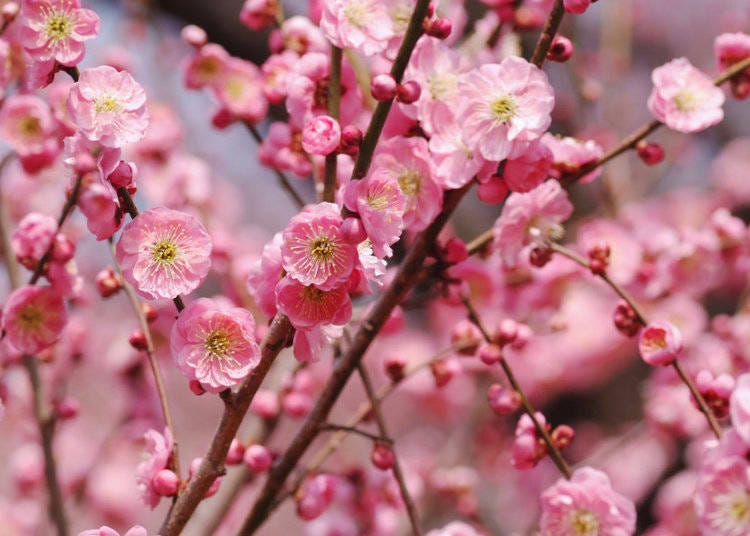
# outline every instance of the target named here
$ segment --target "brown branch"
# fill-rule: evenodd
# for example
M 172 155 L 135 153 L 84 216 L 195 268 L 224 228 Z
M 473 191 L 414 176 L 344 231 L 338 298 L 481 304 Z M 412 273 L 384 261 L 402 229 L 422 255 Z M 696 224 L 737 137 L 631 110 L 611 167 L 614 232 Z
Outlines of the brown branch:
M 331 49 L 330 70 L 330 80 L 328 92 L 328 114 L 338 121 L 340 109 L 341 80 L 342 60 L 343 53 L 341 48 L 332 45 Z M 334 151 L 325 157 L 325 167 L 323 197 L 323 201 L 330 202 L 334 201 L 337 179 L 337 151 Z
M 572 475 L 572 471 L 559 450 L 552 440 L 546 428 L 541 424 L 536 416 L 536 411 L 523 390 L 506 360 L 502 357 L 500 364 L 509 382 L 515 391 L 519 396 L 525 412 L 531 419 L 538 434 L 544 442 L 551 458 L 565 478 L 570 479 Z M 477 311 L 467 296 L 462 294 L 461 298 L 467 310 L 469 318 L 479 329 L 486 342 L 491 342 L 491 336 L 481 321 Z
M 564 11 L 563 0 L 555 0 L 554 5 L 547 19 L 543 30 L 537 42 L 534 50 L 532 54 L 530 62 L 540 68 L 543 64 L 550 47 L 564 15 Z
M 122 279 L 122 285 L 146 341 L 145 351 L 154 378 L 162 412 L 166 427 L 170 430 L 174 443 L 171 459 L 171 469 L 181 478 L 177 438 L 169 406 L 165 387 L 160 367 L 154 352 L 153 340 L 148 322 L 144 313 L 140 302 L 133 287 L 122 277 L 122 269 L 116 258 L 113 238 L 108 239 L 111 255 L 116 271 Z
M 388 437 L 371 433 L 354 426 L 334 424 L 335 423 L 323 423 L 318 430 L 322 431 L 344 432 L 361 436 L 374 442 L 393 443 L 392 439 Z
M 325 386 L 316 403 L 284 454 L 276 461 L 254 506 L 240 531 L 244 535 L 251 534 L 261 526 L 268 516 L 275 500 L 286 480 L 317 434 L 320 424 L 325 421 L 333 405 L 343 390 L 349 378 L 394 308 L 401 303 L 418 278 L 424 260 L 433 246 L 438 234 L 448 220 L 458 203 L 470 186 L 468 185 L 460 189 L 446 192 L 443 210 L 428 228 L 419 235 L 406 257 L 394 279 L 357 331 L 349 348 L 336 364 L 330 379 Z
M 717 438 L 721 438 L 721 429 L 712 411 L 692 380 L 684 371 L 678 360 L 673 360 L 672 365 L 680 378 L 690 391 L 700 410 L 704 415 L 710 427 Z M 602 274 L 598 274 L 598 277 L 614 290 L 634 311 L 640 324 L 645 327 L 649 324 L 645 314 L 634 299 L 618 284 L 611 279 L 606 272 Z M 548 246 L 551 250 L 564 256 L 570 259 L 586 269 L 590 269 L 589 261 L 566 247 L 556 243 L 549 243 Z
M 402 499 L 405 505 L 413 534 L 417 536 L 421 536 L 422 532 L 419 526 L 419 521 L 417 511 L 407 486 L 399 459 L 396 455 L 395 446 L 391 444 L 394 457 L 393 472 L 399 487 Z M 387 430 L 386 422 L 371 380 L 365 368 L 364 364 L 360 362 L 357 367 L 361 379 L 374 414 L 377 425 L 381 436 L 386 438 L 392 444 L 393 442 Z

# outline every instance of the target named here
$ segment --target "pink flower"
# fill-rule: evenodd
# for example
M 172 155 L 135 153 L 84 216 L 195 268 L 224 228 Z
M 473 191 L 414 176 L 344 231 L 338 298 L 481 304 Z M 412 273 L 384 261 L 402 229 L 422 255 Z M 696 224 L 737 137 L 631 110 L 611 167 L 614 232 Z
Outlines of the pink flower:
M 431 158 L 426 140 L 420 137 L 395 137 L 379 144 L 372 168 L 372 174 L 382 173 L 388 176 L 392 182 L 400 188 L 407 201 L 407 206 L 404 215 L 404 224 L 406 228 L 415 231 L 424 230 L 434 219 L 442 208 L 443 192 L 439 185 L 434 181 L 434 166 Z
M 583 141 L 570 137 L 561 137 L 547 133 L 542 136 L 542 142 L 552 151 L 553 159 L 553 168 L 550 173 L 556 178 L 563 178 L 567 175 L 575 173 L 584 165 L 596 160 L 604 154 L 603 148 L 596 142 L 592 140 Z M 601 168 L 597 168 L 579 179 L 578 183 L 587 183 L 591 182 L 600 176 L 602 172 Z
M 301 329 L 308 329 L 325 324 L 344 325 L 350 320 L 352 311 L 351 301 L 346 286 L 324 290 L 314 285 L 305 285 L 290 277 L 284 277 L 275 288 L 278 310 L 287 316 L 294 327 Z
M 174 446 L 173 438 L 169 429 L 165 427 L 163 435 L 152 429 L 148 430 L 144 435 L 144 439 L 146 443 L 146 458 L 136 467 L 136 477 L 142 501 L 152 509 L 156 507 L 161 499 L 161 495 L 157 493 L 153 486 L 153 481 L 161 470 L 167 469 Z
M 514 193 L 509 196 L 497 221 L 494 226 L 494 244 L 502 256 L 506 264 L 513 267 L 517 263 L 518 255 L 524 246 L 533 243 L 542 245 L 549 239 L 559 238 L 562 234 L 563 230 L 560 224 L 572 214 L 573 208 L 566 193 L 557 181 L 551 180 L 541 184 L 528 193 Z
M 727 455 L 705 464 L 698 481 L 697 490 L 694 496 L 694 506 L 698 518 L 700 533 L 705 536 L 743 536 L 750 533 L 750 468 L 747 461 L 743 457 Z
M 220 79 L 224 72 L 226 64 L 230 57 L 226 50 L 218 44 L 209 43 L 196 50 L 194 54 L 189 57 L 184 67 L 184 82 L 186 87 L 190 89 L 200 89 L 208 85 L 215 84 Z
M 390 40 L 394 35 L 392 21 L 383 2 L 375 0 L 327 0 L 324 5 L 320 27 L 327 38 L 336 46 L 340 48 L 352 48 L 367 56 L 371 56 L 385 50 Z
M 443 189 L 453 189 L 462 187 L 473 179 L 476 174 L 480 181 L 494 173 L 497 168 L 497 162 L 487 162 L 477 151 L 469 150 L 463 140 L 460 127 L 454 120 L 439 126 L 429 140 L 429 148 L 432 154 L 435 165 L 435 180 Z
M 212 247 L 211 238 L 201 223 L 194 217 L 184 213 L 162 207 L 158 207 L 143 212 L 125 227 L 117 244 L 116 253 L 117 259 L 122 267 L 124 276 L 138 291 L 142 296 L 150 299 L 165 298 L 172 299 L 181 294 L 188 294 L 200 285 L 208 273 L 211 264 L 210 255 Z
M 35 354 L 54 344 L 60 337 L 67 322 L 67 314 L 64 302 L 60 294 L 50 287 L 28 286 L 23 286 L 14 291 L 7 300 L 3 308 L 2 321 L 2 328 L 9 343 L 20 352 L 27 354 Z
M 362 180 L 349 182 L 344 188 L 344 198 L 347 208 L 358 213 L 368 237 L 372 243 L 374 251 L 378 256 L 390 256 L 392 252 L 390 246 L 400 238 L 404 225 L 403 218 L 407 205 L 407 198 L 399 187 L 382 168 L 377 168 L 366 178 Z
M 275 315 L 277 310 L 276 305 L 275 288 L 279 281 L 285 273 L 282 266 L 281 249 L 283 242 L 282 233 L 276 233 L 271 241 L 264 246 L 261 257 L 258 261 L 253 264 L 248 273 L 247 285 L 249 291 L 253 296 L 257 305 L 265 315 L 271 318 Z
M 589 467 L 582 467 L 574 472 L 570 480 L 561 479 L 541 494 L 542 514 L 540 523 L 542 536 L 574 535 L 589 535 L 628 536 L 635 533 L 636 512 L 632 502 L 612 489 L 609 479 L 606 474 Z
M 11 244 L 14 252 L 19 262 L 26 267 L 33 270 L 49 247 L 57 233 L 57 223 L 52 216 L 32 212 L 28 214 L 20 221 L 16 230 L 12 233 Z
M 639 342 L 639 349 L 642 359 L 648 364 L 654 366 L 661 366 L 671 364 L 682 350 L 683 345 L 681 332 L 674 325 L 668 322 L 660 321 L 651 323 L 642 330 Z
M 551 119 L 550 114 L 554 104 L 554 93 L 544 73 L 535 66 L 518 57 L 508 57 L 499 64 L 485 64 L 463 76 L 458 86 L 461 98 L 456 117 L 461 126 L 464 142 L 471 151 L 476 150 L 486 159 L 496 161 L 517 156 L 527 147 L 528 143 L 537 140 L 549 127 Z
M 123 216 L 115 189 L 109 182 L 104 180 L 98 173 L 90 173 L 83 179 L 78 205 L 87 222 L 87 227 L 97 240 L 103 240 L 112 236 L 123 224 Z
M 230 112 L 234 117 L 256 123 L 264 118 L 268 110 L 268 103 L 263 92 L 263 80 L 259 68 L 247 61 L 232 57 L 226 60 L 220 75 L 212 84 L 212 90 L 223 108 Z
M 308 119 L 305 123 L 302 133 L 302 146 L 306 152 L 316 155 L 328 155 L 338 148 L 341 138 L 341 130 L 338 121 L 327 115 L 319 115 Z
M 4 102 L 0 111 L 0 138 L 7 143 L 22 156 L 41 153 L 46 149 L 48 143 L 52 143 L 52 148 L 56 149 L 59 145 L 57 140 L 51 137 L 54 133 L 55 124 L 48 105 L 38 97 L 31 95 L 13 95 Z
M 737 434 L 750 446 L 750 374 L 745 373 L 737 378 L 735 387 L 730 397 L 729 405 L 732 425 Z
M 249 28 L 256 31 L 261 30 L 275 21 L 278 9 L 278 0 L 245 0 L 239 15 L 240 21 Z
M 512 451 L 512 464 L 516 469 L 525 470 L 535 467 L 547 454 L 547 449 L 544 443 L 541 441 L 535 426 L 529 415 L 524 413 L 519 419 L 515 432 L 515 436 Z M 548 427 L 546 420 L 542 414 L 538 412 L 534 415 L 542 427 Z
M 481 533 L 477 532 L 472 526 L 460 521 L 454 521 L 449 523 L 445 526 L 439 529 L 434 529 L 428 532 L 425 536 L 481 536 Z
M 255 337 L 255 322 L 249 311 L 239 307 L 233 307 L 216 300 L 201 298 L 192 303 L 182 312 L 173 326 L 170 339 L 171 352 L 183 374 L 190 380 L 197 380 L 208 392 L 219 392 L 235 385 L 245 378 L 260 360 L 260 350 Z
M 96 141 L 107 147 L 117 148 L 141 139 L 148 124 L 148 114 L 146 108 L 146 94 L 142 87 L 126 71 L 119 71 L 107 65 L 81 71 L 79 80 L 71 90 L 68 102 L 68 112 L 72 121 L 89 140 Z
M 503 178 L 510 191 L 517 192 L 528 192 L 546 180 L 553 160 L 553 154 L 547 146 L 540 142 L 536 142 L 531 144 L 528 149 L 516 158 L 510 158 L 505 162 L 505 166 L 503 170 Z
M 98 529 L 91 529 L 80 532 L 77 536 L 120 536 L 119 532 L 107 526 L 102 526 Z M 144 527 L 137 525 L 131 528 L 121 536 L 148 536 L 147 531 Z
M 312 165 L 308 156 L 303 150 L 301 141 L 303 136 L 299 130 L 295 130 L 286 122 L 275 122 L 270 125 L 268 133 L 259 148 L 258 157 L 261 163 L 266 166 L 290 171 L 300 177 L 306 177 L 312 172 Z
M 725 33 L 716 37 L 714 44 L 714 53 L 716 57 L 718 66 L 722 70 L 726 70 L 737 62 L 741 61 L 750 56 L 750 35 L 739 32 L 737 33 Z
M 575 14 L 581 14 L 585 12 L 591 4 L 591 0 L 564 0 L 564 8 L 567 12 Z
M 346 282 L 353 271 L 357 258 L 356 245 L 349 243 L 346 239 L 341 228 L 343 222 L 338 207 L 332 203 L 321 203 L 316 205 L 306 207 L 301 213 L 291 219 L 283 234 L 282 256 L 283 266 L 289 276 L 297 280 L 304 285 L 315 285 L 324 291 Z
M 722 106 L 725 100 L 724 93 L 714 85 L 709 76 L 695 68 L 686 58 L 678 58 L 654 70 L 652 76 L 654 87 L 648 101 L 648 108 L 655 118 L 674 130 L 685 133 L 698 132 L 720 122 L 724 116 Z
M 82 60 L 85 52 L 83 42 L 93 38 L 99 33 L 100 19 L 94 11 L 81 8 L 79 0 L 23 0 L 22 5 L 22 24 L 21 41 L 24 47 L 35 60 L 44 62 L 54 60 L 65 66 L 74 66 Z

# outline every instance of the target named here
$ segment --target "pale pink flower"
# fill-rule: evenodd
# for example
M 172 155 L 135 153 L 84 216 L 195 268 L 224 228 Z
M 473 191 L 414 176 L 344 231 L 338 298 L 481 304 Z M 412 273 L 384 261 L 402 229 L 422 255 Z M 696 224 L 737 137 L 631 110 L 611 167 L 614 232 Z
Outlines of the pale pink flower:
M 732 426 L 739 436 L 750 446 L 750 374 L 745 373 L 737 378 L 735 387 L 731 395 L 729 404 Z
M 278 9 L 278 0 L 245 0 L 240 13 L 239 18 L 242 23 L 249 28 L 256 31 L 261 30 L 275 21 Z
M 145 448 L 145 459 L 136 467 L 136 478 L 142 502 L 153 510 L 158 504 L 161 498 L 153 487 L 153 481 L 160 471 L 168 467 L 170 458 L 174 447 L 174 442 L 170 430 L 165 427 L 163 435 L 156 430 L 150 429 L 143 436 L 146 443 Z
M 182 312 L 173 326 L 170 339 L 170 349 L 179 368 L 188 379 L 199 381 L 205 390 L 215 393 L 234 386 L 244 379 L 258 363 L 260 359 L 260 350 L 255 337 L 255 322 L 250 312 L 240 307 L 234 307 L 217 300 L 202 298 L 190 304 Z
M 394 34 L 392 20 L 383 2 L 375 0 L 325 0 L 320 27 L 326 37 L 336 46 L 340 48 L 352 48 L 367 56 L 371 56 L 385 50 Z
M 124 220 L 117 194 L 113 186 L 97 173 L 90 173 L 85 176 L 82 182 L 81 191 L 78 202 L 78 206 L 81 212 L 86 218 L 87 227 L 98 240 L 103 240 L 111 237 L 122 225 Z
M 307 120 L 302 131 L 302 146 L 307 153 L 324 156 L 329 154 L 336 150 L 339 146 L 341 138 L 341 129 L 339 123 L 334 118 L 327 115 L 318 115 Z
M 541 494 L 542 514 L 540 523 L 542 536 L 580 535 L 585 536 L 603 535 L 612 536 L 629 536 L 635 533 L 636 513 L 632 502 L 612 489 L 609 479 L 605 473 L 588 467 L 583 467 L 574 471 L 571 480 L 561 479 Z
M 55 124 L 48 105 L 41 99 L 33 95 L 14 95 L 7 98 L 0 109 L 0 138 L 7 143 L 22 156 L 41 153 L 45 150 L 48 142 L 52 142 L 53 147 L 57 148 L 59 144 L 56 139 L 50 138 L 54 134 Z
M 212 247 L 211 238 L 201 223 L 195 218 L 185 213 L 161 207 L 157 207 L 143 212 L 126 226 L 117 244 L 116 255 L 125 277 L 138 291 L 141 295 L 149 299 L 166 298 L 171 299 L 183 294 L 188 294 L 197 288 L 207 276 L 211 264 L 210 255 Z
M 85 530 L 79 533 L 78 536 L 120 536 L 120 533 L 113 529 L 107 526 L 101 526 L 101 528 Z M 121 536 L 148 536 L 147 530 L 143 527 L 139 525 L 135 525 Z
M 648 101 L 648 108 L 655 118 L 674 130 L 685 133 L 698 132 L 720 122 L 724 116 L 722 106 L 725 100 L 724 93 L 714 85 L 710 77 L 696 68 L 685 58 L 678 58 L 654 70 L 652 76 L 654 87 Z
M 309 157 L 302 148 L 302 133 L 285 122 L 273 122 L 270 126 L 268 132 L 258 150 L 258 159 L 265 166 L 289 171 L 300 177 L 307 177 L 312 171 L 312 164 Z
M 377 168 L 364 179 L 357 181 L 350 181 L 344 188 L 344 201 L 348 209 L 359 214 L 363 226 L 372 244 L 375 253 L 379 256 L 390 256 L 392 252 L 390 246 L 396 242 L 400 237 L 404 227 L 403 216 L 407 206 L 407 198 L 399 187 L 382 168 Z
M 743 536 L 750 533 L 750 468 L 747 461 L 743 457 L 730 455 L 720 457 L 704 465 L 700 475 L 694 499 L 694 504 L 699 523 L 700 533 L 705 536 Z
M 499 64 L 485 64 L 465 74 L 458 84 L 461 98 L 456 117 L 461 126 L 464 143 L 471 150 L 476 150 L 486 159 L 496 161 L 517 156 L 527 147 L 528 143 L 539 139 L 551 123 L 551 111 L 554 105 L 554 92 L 548 81 L 545 73 L 525 60 L 517 57 L 508 57 Z
M 345 283 L 353 271 L 357 258 L 356 245 L 347 241 L 341 229 L 343 221 L 338 207 L 332 203 L 322 203 L 306 207 L 301 213 L 291 219 L 283 233 L 284 242 L 281 249 L 283 266 L 289 276 L 297 280 L 303 285 L 315 285 L 323 290 L 327 290 Z
M 592 140 L 583 141 L 570 137 L 559 137 L 545 132 L 541 140 L 552 152 L 553 162 L 551 173 L 555 178 L 563 178 L 567 175 L 575 173 L 584 165 L 596 160 L 604 154 L 603 148 L 596 142 Z M 591 182 L 600 176 L 602 172 L 601 168 L 597 168 L 579 179 L 578 183 L 586 183 Z
M 504 166 L 502 175 L 504 180 L 510 191 L 515 192 L 527 192 L 533 189 L 546 180 L 552 164 L 553 156 L 551 150 L 547 146 L 540 142 L 535 142 L 530 144 L 527 150 L 517 157 L 507 159 Z
M 257 305 L 265 315 L 271 318 L 275 315 L 277 310 L 276 305 L 275 288 L 284 274 L 281 256 L 281 247 L 283 243 L 282 233 L 276 233 L 271 241 L 264 246 L 261 257 L 249 268 L 247 280 L 247 286 Z
M 291 71 L 299 57 L 295 52 L 285 50 L 280 53 L 271 55 L 260 67 L 263 78 L 263 90 L 266 97 L 272 104 L 281 104 L 287 95 L 287 83 L 288 73 Z
M 671 364 L 682 350 L 683 346 L 682 336 L 680 332 L 671 322 L 658 321 L 649 323 L 641 332 L 639 342 L 639 349 L 642 359 L 648 364 L 654 366 L 661 366 Z
M 14 291 L 9 297 L 5 303 L 2 314 L 2 329 L 8 342 L 20 352 L 27 354 L 35 354 L 54 344 L 61 336 L 67 321 L 67 313 L 63 299 L 59 293 L 50 287 L 32 286 L 23 286 Z
M 524 246 L 534 243 L 542 245 L 549 239 L 559 238 L 563 232 L 561 225 L 573 212 L 573 206 L 569 200 L 566 192 L 557 181 L 551 180 L 541 184 L 528 193 L 514 193 L 509 196 L 493 229 L 494 244 L 506 264 L 513 266 L 517 264 L 518 256 Z
M 345 325 L 351 318 L 352 309 L 350 297 L 346 285 L 328 290 L 323 290 L 313 285 L 305 285 L 290 277 L 284 277 L 278 284 L 276 288 L 276 298 L 279 311 L 286 315 L 295 328 L 308 330 L 317 326 L 325 324 Z
M 21 220 L 11 236 L 11 244 L 16 257 L 21 264 L 30 269 L 34 269 L 51 244 L 57 232 L 57 221 L 51 216 L 33 212 L 28 214 Z
M 341 337 L 344 327 L 330 324 L 324 324 L 308 329 L 296 329 L 293 341 L 293 349 L 294 357 L 300 362 L 316 362 L 320 360 L 326 349 L 331 350 L 330 342 Z
M 79 80 L 71 90 L 68 102 L 68 112 L 72 121 L 89 140 L 96 141 L 107 147 L 118 148 L 141 139 L 148 124 L 148 115 L 146 107 L 146 94 L 142 87 L 125 71 L 119 72 L 108 65 L 82 70 Z
M 218 82 L 224 73 L 225 68 L 230 56 L 226 50 L 220 45 L 213 43 L 209 43 L 195 50 L 194 54 L 188 58 L 184 66 L 184 82 L 186 87 L 190 89 L 200 89 L 208 85 L 212 85 Z
M 497 163 L 485 160 L 478 151 L 472 151 L 465 144 L 462 137 L 460 126 L 454 120 L 439 125 L 429 141 L 429 149 L 432 154 L 435 166 L 435 180 L 443 189 L 452 189 L 459 188 L 467 184 L 476 176 L 481 180 L 493 174 L 497 168 Z
M 297 15 L 288 18 L 281 24 L 280 31 L 281 40 L 283 41 L 284 48 L 301 56 L 311 52 L 321 52 L 326 53 L 329 49 L 329 44 L 318 26 L 305 16 Z
M 237 58 L 231 57 L 225 61 L 221 74 L 211 85 L 213 92 L 223 108 L 230 112 L 234 117 L 256 123 L 264 118 L 268 110 L 268 103 L 263 92 L 263 79 L 258 67 L 250 62 Z
M 564 8 L 567 12 L 575 14 L 581 14 L 585 12 L 591 4 L 591 0 L 563 0 Z
M 96 13 L 92 10 L 81 8 L 79 0 L 23 0 L 22 5 L 22 19 L 21 43 L 34 60 L 45 62 L 54 60 L 65 66 L 74 66 L 82 60 L 85 53 L 84 41 L 94 38 L 99 33 L 100 21 Z
M 426 139 L 419 137 L 395 137 L 380 143 L 374 159 L 371 174 L 382 173 L 388 176 L 392 182 L 398 186 L 406 197 L 407 205 L 404 215 L 404 224 L 407 229 L 418 231 L 424 230 L 434 219 L 442 208 L 443 192 L 439 185 L 434 181 L 434 165 L 431 158 Z

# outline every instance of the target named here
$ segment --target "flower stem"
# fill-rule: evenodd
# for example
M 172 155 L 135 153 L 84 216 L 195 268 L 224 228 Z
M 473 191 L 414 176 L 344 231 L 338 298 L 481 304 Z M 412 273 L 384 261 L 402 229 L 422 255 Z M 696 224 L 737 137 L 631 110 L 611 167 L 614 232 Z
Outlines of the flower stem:
M 555 0 L 553 7 L 547 19 L 543 30 L 537 42 L 531 57 L 530 62 L 540 68 L 546 59 L 547 54 L 564 15 L 564 11 L 563 0 Z
M 342 49 L 333 45 L 331 49 L 330 72 L 330 80 L 328 92 L 328 114 L 338 121 L 340 114 L 341 79 L 342 59 Z M 325 170 L 323 196 L 323 201 L 329 202 L 333 202 L 335 194 L 337 178 L 337 151 L 334 151 L 325 157 Z

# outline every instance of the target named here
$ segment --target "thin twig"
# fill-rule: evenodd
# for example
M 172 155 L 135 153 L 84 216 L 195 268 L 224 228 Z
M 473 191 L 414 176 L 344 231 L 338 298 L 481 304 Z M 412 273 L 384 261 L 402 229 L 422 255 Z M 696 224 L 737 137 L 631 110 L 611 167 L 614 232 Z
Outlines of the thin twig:
M 290 197 L 298 208 L 305 207 L 306 203 L 292 186 L 291 183 L 284 173 L 275 167 L 271 168 L 277 179 L 279 184 L 282 188 Z M 263 139 L 255 125 L 246 121 L 243 123 L 253 138 L 259 146 L 263 143 Z
M 395 451 L 395 445 L 391 444 L 391 449 L 394 455 L 393 472 L 399 487 L 402 499 L 405 505 L 413 534 L 417 536 L 421 536 L 422 532 L 419 526 L 419 521 L 417 511 L 407 486 L 401 465 Z M 361 379 L 372 408 L 379 431 L 381 436 L 393 443 L 387 429 L 386 422 L 371 380 L 363 363 L 360 362 L 357 367 Z
M 555 0 L 554 5 L 547 19 L 543 30 L 537 42 L 534 50 L 532 54 L 530 62 L 540 68 L 546 59 L 547 54 L 564 15 L 564 11 L 563 0 Z
M 338 121 L 340 109 L 341 81 L 342 59 L 343 54 L 341 48 L 332 45 L 331 49 L 330 70 L 330 79 L 328 93 L 328 115 Z M 325 157 L 325 167 L 323 197 L 323 201 L 330 202 L 334 201 L 337 179 L 337 151 L 334 151 Z
M 374 442 L 393 443 L 392 439 L 388 437 L 371 433 L 354 426 L 334 424 L 335 423 L 323 423 L 319 429 L 321 432 L 326 431 L 339 432 L 341 431 L 361 436 Z
M 684 371 L 678 360 L 673 360 L 672 365 L 683 383 L 687 386 L 690 391 L 700 410 L 704 415 L 710 427 L 717 438 L 721 438 L 721 429 L 712 411 L 692 380 Z M 632 297 L 618 284 L 611 279 L 607 273 L 597 275 L 620 296 L 632 309 L 635 313 L 638 321 L 644 327 L 648 325 L 648 321 L 643 311 Z M 586 269 L 590 268 L 589 262 L 584 258 L 575 252 L 557 243 L 549 243 L 548 247 L 553 251 L 567 257 Z
M 572 475 L 572 471 L 559 450 L 552 440 L 546 428 L 541 424 L 536 416 L 536 411 L 523 390 L 506 360 L 502 357 L 500 364 L 509 382 L 520 398 L 524 410 L 531 419 L 538 434 L 542 439 L 546 446 L 549 454 L 555 464 L 562 474 L 569 480 Z M 479 329 L 486 342 L 491 342 L 491 336 L 481 321 L 477 311 L 467 296 L 462 294 L 461 298 L 467 310 L 469 318 Z
M 146 341 L 145 352 L 153 374 L 165 424 L 170 431 L 174 441 L 174 445 L 171 458 L 173 471 L 181 478 L 177 438 L 170 410 L 162 373 L 154 352 L 153 340 L 148 322 L 144 313 L 140 302 L 132 286 L 123 277 L 121 267 L 116 258 L 113 239 L 109 237 L 109 243 L 111 256 L 117 273 L 121 279 L 121 283 Z

